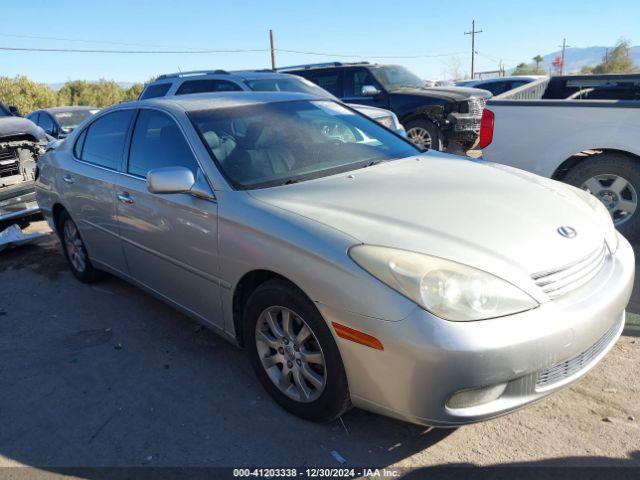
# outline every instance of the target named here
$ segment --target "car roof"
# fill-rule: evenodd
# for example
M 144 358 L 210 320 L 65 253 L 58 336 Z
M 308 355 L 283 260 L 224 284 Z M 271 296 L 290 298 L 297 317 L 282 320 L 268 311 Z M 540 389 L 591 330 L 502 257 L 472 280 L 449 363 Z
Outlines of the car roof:
M 146 85 L 151 85 L 163 83 L 171 83 L 179 80 L 183 81 L 207 79 L 226 79 L 238 81 L 274 78 L 287 78 L 292 75 L 286 73 L 276 72 L 269 70 L 241 70 L 228 72 L 223 70 L 213 70 L 209 71 L 178 72 L 160 75 L 157 79 Z
M 64 106 L 60 107 L 43 108 L 38 111 L 44 111 L 50 113 L 58 113 L 74 111 L 91 110 L 97 110 L 97 107 L 89 106 Z
M 513 76 L 496 77 L 483 79 L 469 80 L 464 83 L 471 84 L 480 84 L 497 81 L 527 80 L 535 80 L 547 77 L 543 75 L 517 75 Z
M 301 100 L 330 100 L 325 97 L 302 93 L 286 92 L 257 92 L 236 91 L 232 92 L 213 92 L 174 96 L 159 97 L 131 102 L 126 103 L 127 106 L 139 106 L 150 105 L 163 106 L 180 109 L 188 112 L 200 110 L 211 109 L 231 108 L 241 106 Z

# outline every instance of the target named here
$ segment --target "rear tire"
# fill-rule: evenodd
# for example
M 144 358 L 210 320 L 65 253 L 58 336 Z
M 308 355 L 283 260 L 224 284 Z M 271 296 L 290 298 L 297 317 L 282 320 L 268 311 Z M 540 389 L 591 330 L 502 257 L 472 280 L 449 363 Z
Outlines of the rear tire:
M 351 405 L 346 375 L 339 351 L 328 326 L 314 305 L 302 292 L 289 282 L 277 279 L 266 282 L 258 287 L 249 298 L 244 310 L 243 335 L 253 369 L 265 389 L 280 406 L 297 416 L 314 421 L 330 421 L 342 415 Z
M 638 196 L 640 192 L 640 162 L 622 154 L 609 152 L 592 156 L 583 161 L 569 171 L 564 178 L 564 181 L 572 185 L 589 191 L 605 204 L 612 216 L 614 223 L 621 234 L 631 240 L 640 239 L 640 212 L 638 206 Z
M 58 221 L 58 232 L 64 254 L 70 268 L 75 277 L 83 283 L 92 283 L 100 278 L 101 272 L 94 267 L 91 262 L 80 233 L 75 223 L 66 210 L 60 213 Z
M 430 121 L 423 119 L 418 119 L 407 122 L 405 126 L 407 137 L 409 140 L 420 148 L 427 149 L 442 150 L 443 148 L 440 131 L 436 125 Z

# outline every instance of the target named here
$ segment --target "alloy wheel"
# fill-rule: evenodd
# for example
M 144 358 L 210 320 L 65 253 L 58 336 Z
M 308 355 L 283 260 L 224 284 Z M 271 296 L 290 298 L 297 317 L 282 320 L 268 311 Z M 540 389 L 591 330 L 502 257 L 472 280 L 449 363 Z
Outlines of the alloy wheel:
M 409 140 L 420 148 L 425 149 L 430 149 L 432 144 L 432 139 L 430 133 L 425 128 L 419 127 L 413 127 L 407 131 L 407 137 Z
M 281 392 L 293 400 L 305 403 L 314 401 L 319 398 L 326 386 L 326 365 L 323 351 L 315 335 L 309 326 L 300 315 L 285 307 L 274 306 L 264 310 L 260 315 L 256 324 L 255 338 L 258 354 L 263 367 L 271 380 Z
M 638 199 L 636 191 L 631 183 L 623 177 L 613 174 L 602 174 L 590 178 L 583 183 L 582 188 L 588 191 L 595 196 L 604 204 L 611 214 L 614 224 L 618 226 L 624 223 L 632 217 L 638 205 Z
M 79 272 L 84 272 L 86 265 L 86 255 L 83 244 L 76 226 L 71 220 L 67 220 L 64 224 L 63 231 L 64 244 L 68 255 L 69 260 L 74 268 Z

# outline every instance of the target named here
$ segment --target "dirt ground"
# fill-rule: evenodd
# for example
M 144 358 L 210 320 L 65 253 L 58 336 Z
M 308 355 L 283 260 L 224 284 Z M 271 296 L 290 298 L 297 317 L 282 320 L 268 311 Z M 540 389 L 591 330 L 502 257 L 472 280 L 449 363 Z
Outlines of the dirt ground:
M 451 430 L 427 429 L 354 409 L 332 424 L 312 424 L 285 413 L 267 397 L 252 372 L 243 352 L 140 290 L 112 277 L 92 286 L 81 284 L 68 272 L 56 238 L 52 234 L 32 244 L 0 253 L 0 466 L 36 466 L 52 472 L 68 466 L 346 466 L 515 465 L 613 465 L 640 466 L 640 317 L 629 314 L 626 332 L 606 358 L 577 384 L 517 413 L 484 423 Z M 637 288 L 628 310 L 640 313 L 640 294 Z M 35 230 L 47 227 L 42 221 L 32 226 Z

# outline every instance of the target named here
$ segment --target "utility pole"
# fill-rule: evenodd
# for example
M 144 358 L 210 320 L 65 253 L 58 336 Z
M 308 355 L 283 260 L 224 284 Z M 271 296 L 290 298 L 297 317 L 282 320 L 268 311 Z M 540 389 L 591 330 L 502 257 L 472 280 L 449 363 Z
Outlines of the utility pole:
M 271 62 L 271 66 L 272 70 L 276 70 L 275 55 L 274 41 L 273 30 L 271 29 L 269 30 L 270 44 Z
M 560 75 L 563 75 L 564 66 L 565 62 L 565 52 L 566 48 L 571 47 L 568 45 L 566 45 L 566 38 L 563 38 L 563 44 L 561 45 L 562 49 L 561 60 L 560 71 Z
M 471 79 L 475 78 L 474 77 L 475 69 L 475 35 L 478 33 L 482 33 L 482 30 L 475 30 L 475 19 L 472 20 L 472 28 L 470 32 L 464 32 L 465 35 L 470 34 L 472 42 L 471 43 Z

